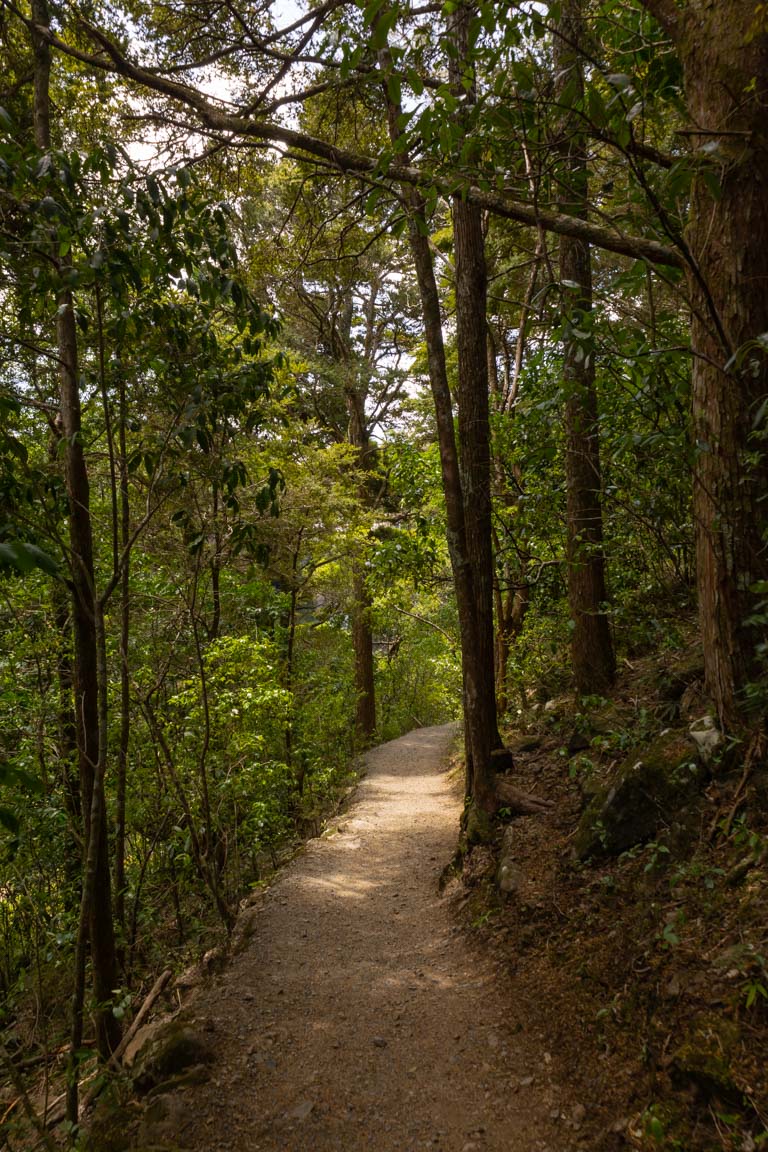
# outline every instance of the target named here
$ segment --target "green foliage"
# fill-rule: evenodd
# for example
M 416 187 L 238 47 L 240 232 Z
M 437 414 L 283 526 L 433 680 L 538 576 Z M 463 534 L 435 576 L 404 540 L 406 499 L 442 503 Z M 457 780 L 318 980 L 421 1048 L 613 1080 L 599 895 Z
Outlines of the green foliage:
M 82 851 L 67 598 L 56 600 L 79 559 L 70 555 L 57 400 L 56 316 L 71 295 L 77 326 L 84 455 L 90 483 L 98 591 L 106 590 L 108 734 L 106 787 L 111 851 L 117 842 L 118 771 L 126 765 L 125 919 L 120 926 L 129 982 L 163 950 L 203 947 L 217 890 L 232 908 L 293 837 L 316 829 L 356 755 L 352 571 L 364 572 L 373 635 L 380 738 L 456 717 L 462 693 L 458 629 L 445 540 L 445 518 L 417 287 L 405 242 L 407 199 L 382 176 L 404 154 L 455 192 L 472 185 L 551 208 L 563 197 L 555 164 L 566 114 L 576 115 L 588 142 L 592 219 L 668 243 L 681 234 L 695 182 L 719 194 L 717 153 L 681 149 L 681 62 L 642 5 L 592 4 L 587 82 L 557 89 L 550 56 L 561 4 L 527 4 L 504 14 L 483 0 L 470 21 L 466 68 L 456 84 L 444 79 L 457 48 L 442 21 L 458 8 L 413 13 L 397 3 L 361 2 L 325 12 L 301 53 L 313 91 L 294 116 L 304 131 L 378 158 L 366 186 L 298 157 L 214 148 L 202 158 L 182 129 L 154 127 L 171 160 L 163 169 L 133 162 L 110 79 L 55 57 L 53 87 L 61 117 L 49 152 L 31 147 L 27 32 L 10 11 L 0 30 L 10 63 L 0 121 L 0 588 L 0 837 L 3 843 L 0 976 L 11 1007 L 27 994 L 33 957 L 65 981 L 74 930 Z M 521 710 L 572 688 L 566 654 L 573 628 L 567 601 L 563 343 L 592 358 L 596 374 L 610 621 L 621 656 L 678 643 L 676 615 L 689 608 L 693 566 L 687 312 L 676 271 L 651 274 L 643 263 L 593 251 L 594 311 L 563 323 L 555 240 L 545 250 L 531 229 L 495 218 L 488 221 L 489 329 L 496 379 L 492 408 L 496 608 L 518 592 L 526 603 L 511 629 L 503 702 Z M 246 50 L 232 10 L 211 25 L 204 7 L 164 4 L 102 13 L 118 42 L 153 46 L 153 66 L 192 69 L 213 54 L 239 108 L 258 107 L 293 85 L 278 54 Z M 426 226 L 438 266 L 449 375 L 456 374 L 453 236 L 446 199 L 427 178 L 422 189 Z M 655 718 L 638 710 L 632 723 L 601 731 L 569 770 L 586 782 L 600 753 L 623 752 L 652 730 Z M 756 1012 L 764 997 L 764 973 L 744 971 L 745 1002 Z M 762 349 L 761 337 L 739 351 L 731 368 L 748 366 Z M 122 576 L 127 564 L 128 639 L 121 651 Z M 666 861 L 665 844 L 647 848 L 649 877 Z M 670 922 L 660 931 L 659 946 L 676 947 L 682 927 Z M 765 411 L 755 411 L 754 453 L 762 451 Z M 397 140 L 388 139 L 384 91 L 396 113 Z M 589 736 L 594 701 L 583 704 L 578 722 Z M 707 888 L 713 870 L 684 878 Z M 392 58 L 385 80 L 379 72 L 384 48 Z M 474 68 L 480 99 L 468 101 Z M 765 625 L 760 600 L 751 625 Z
M 38 569 L 50 575 L 56 576 L 59 572 L 59 565 L 55 559 L 36 545 L 18 541 L 5 541 L 0 543 L 0 572 L 6 569 L 14 570 L 22 575 Z

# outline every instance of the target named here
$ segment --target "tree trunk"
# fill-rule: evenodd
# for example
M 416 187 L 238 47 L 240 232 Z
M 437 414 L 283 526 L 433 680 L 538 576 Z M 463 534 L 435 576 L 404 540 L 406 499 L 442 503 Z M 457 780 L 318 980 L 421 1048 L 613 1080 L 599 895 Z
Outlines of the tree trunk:
M 73 1030 L 73 1050 L 80 1047 L 82 1028 L 82 976 L 87 938 L 90 942 L 97 1026 L 97 1042 L 100 1055 L 106 1059 L 119 1041 L 120 1027 L 111 1010 L 111 997 L 118 982 L 113 923 L 105 805 L 98 769 L 105 764 L 105 748 L 100 746 L 97 616 L 89 483 L 82 440 L 77 334 L 72 294 L 64 290 L 57 300 L 56 335 L 60 384 L 60 414 L 66 486 L 68 498 L 73 601 L 74 679 L 80 783 L 86 850 L 81 922 L 77 948 L 78 955 Z M 43 36 L 32 33 L 35 58 L 34 97 L 35 142 L 40 149 L 50 148 L 50 50 Z M 35 25 L 46 28 L 50 18 L 45 0 L 33 0 L 32 14 Z M 77 1086 L 69 1094 L 71 1120 L 77 1122 Z
M 129 554 L 130 532 L 130 500 L 126 435 L 126 406 L 125 383 L 121 373 L 119 388 L 119 413 L 120 551 L 123 559 L 120 575 L 120 728 L 116 788 L 115 831 L 115 919 L 121 938 L 120 962 L 123 968 L 126 936 L 126 911 L 125 904 L 126 882 L 125 868 L 127 775 L 130 740 L 130 688 L 129 657 L 130 619 L 130 577 Z
M 559 274 L 561 283 L 563 340 L 563 380 L 565 393 L 567 522 L 566 543 L 569 607 L 572 621 L 571 656 L 578 694 L 601 693 L 615 681 L 615 659 L 609 623 L 605 610 L 606 598 L 597 402 L 595 383 L 594 345 L 591 336 L 592 289 L 591 256 L 588 242 L 562 235 L 559 246 Z M 579 113 L 566 109 L 560 125 L 558 180 L 558 211 L 586 219 L 588 204 L 588 177 L 585 142 Z M 572 91 L 577 102 L 583 95 L 583 63 L 578 49 L 583 37 L 581 0 L 564 0 L 554 43 L 553 61 L 558 96 Z
M 490 728 L 488 722 L 489 709 L 477 707 L 478 698 L 487 705 L 487 694 L 480 689 L 489 682 L 481 663 L 481 646 L 478 642 L 478 617 L 476 611 L 475 569 L 471 562 L 467 538 L 466 505 L 455 432 L 452 401 L 447 372 L 439 295 L 428 237 L 428 228 L 423 197 L 414 187 L 403 187 L 403 195 L 408 208 L 408 235 L 419 290 L 424 329 L 429 378 L 434 404 L 442 482 L 446 508 L 447 540 L 456 597 L 461 641 L 464 729 L 466 772 L 466 795 L 491 814 L 499 804 L 492 788 L 494 776 L 489 752 L 502 744 L 497 730 L 494 698 Z M 385 80 L 383 87 L 386 100 L 390 138 L 394 144 L 400 137 L 398 118 L 402 110 L 389 96 L 385 78 L 392 72 L 392 59 L 387 47 L 379 51 L 379 64 Z M 490 671 L 490 693 L 494 696 L 492 603 L 491 599 Z M 488 391 L 486 364 L 485 369 L 485 400 L 487 425 Z M 403 164 L 409 163 L 407 153 L 401 153 Z M 483 333 L 485 329 L 485 310 L 483 305 Z M 489 477 L 486 490 L 490 499 Z
M 707 687 L 724 728 L 737 731 L 745 722 L 746 688 L 759 674 L 756 648 L 767 641 L 765 612 L 756 607 L 766 596 L 753 587 L 768 577 L 768 558 L 766 554 L 768 463 L 764 448 L 766 420 L 763 406 L 768 389 L 768 355 L 755 341 L 768 330 L 768 152 L 765 145 L 766 109 L 768 105 L 768 33 L 758 28 L 754 0 L 698 0 L 687 14 L 679 14 L 669 26 L 681 49 L 690 120 L 703 134 L 693 145 L 717 146 L 713 172 L 720 182 L 718 195 L 701 174 L 694 183 L 688 241 L 696 268 L 689 273 L 692 307 L 693 383 L 693 421 L 697 456 L 694 481 L 694 508 L 698 588 Z
M 465 710 L 472 715 L 477 741 L 472 747 L 471 796 L 483 811 L 494 812 L 496 805 L 491 751 L 502 746 L 497 724 L 494 667 L 492 516 L 488 357 L 486 327 L 487 275 L 481 210 L 458 194 L 452 200 L 454 240 L 458 383 L 459 459 L 467 558 L 472 573 L 474 626 L 465 679 Z M 472 7 L 462 3 L 450 18 L 448 31 L 456 53 L 450 59 L 450 77 L 453 89 L 469 103 L 474 102 L 474 89 L 465 89 L 465 71 L 470 68 L 468 50 Z
M 508 668 L 512 645 L 522 630 L 530 603 L 530 592 L 527 584 L 517 588 L 512 585 L 513 575 L 510 564 L 505 564 L 503 575 L 508 587 L 502 588 L 499 576 L 494 581 L 494 593 L 496 604 L 495 671 L 499 715 L 503 715 L 509 707 Z
M 376 716 L 373 651 L 373 637 L 371 625 L 371 613 L 372 603 L 365 579 L 365 569 L 359 561 L 353 563 L 353 584 L 352 627 L 355 670 L 356 703 L 355 726 L 359 740 L 368 744 L 376 731 Z
M 70 825 L 65 850 L 65 864 L 66 886 L 64 898 L 67 909 L 72 911 L 78 907 L 81 878 L 83 820 L 78 765 L 77 742 L 77 725 L 74 705 L 72 647 L 71 604 L 65 585 L 56 580 L 52 585 L 52 603 L 58 642 L 56 663 L 57 685 L 58 741 L 58 775 L 62 786 L 64 806 Z
M 370 743 L 376 731 L 375 673 L 371 619 L 372 600 L 365 578 L 364 564 L 359 558 L 353 561 L 353 591 L 351 617 L 355 671 L 356 705 L 355 726 L 358 739 L 364 744 Z M 344 388 L 349 419 L 348 438 L 357 453 L 357 466 L 360 476 L 358 492 L 362 507 L 372 507 L 371 492 L 367 482 L 373 463 L 373 454 L 362 395 L 352 382 Z M 353 371 L 353 364 L 348 364 L 347 371 Z M 350 300 L 349 328 L 351 326 L 351 304 Z

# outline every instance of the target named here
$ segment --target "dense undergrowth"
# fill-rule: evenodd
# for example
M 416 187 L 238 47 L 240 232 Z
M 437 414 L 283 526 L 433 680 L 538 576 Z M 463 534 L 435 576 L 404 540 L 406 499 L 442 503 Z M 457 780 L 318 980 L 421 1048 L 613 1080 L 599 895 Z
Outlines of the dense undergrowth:
M 336 571 L 307 584 L 297 604 L 288 667 L 286 658 L 290 597 L 261 571 L 244 565 L 223 575 L 221 584 L 222 630 L 196 648 L 197 622 L 179 592 L 185 572 L 156 566 L 143 572 L 135 604 L 138 617 L 131 654 L 132 700 L 125 801 L 127 836 L 118 942 L 121 985 L 113 990 L 112 1013 L 128 1026 L 158 974 L 168 967 L 176 974 L 225 948 L 239 907 L 308 836 L 316 835 L 353 780 L 360 742 L 354 731 L 355 687 L 346 590 Z M 60 752 L 58 661 L 62 652 L 49 622 L 49 587 L 31 577 L 15 585 L 24 607 L 4 614 L 9 627 L 7 653 L 0 662 L 0 716 L 7 748 L 14 747 L 13 768 L 4 784 L 9 800 L 0 869 L 0 1025 L 5 1063 L 0 1108 L 10 1147 L 24 1147 L 30 1138 L 23 1106 L 25 1093 L 40 1115 L 60 1116 L 70 1017 L 69 1009 L 80 859 L 77 829 Z M 423 611 L 436 610 L 427 587 L 417 597 L 392 585 L 374 605 L 381 638 L 375 658 L 382 738 L 392 738 L 415 725 L 449 720 L 455 711 L 455 655 L 443 637 L 391 609 L 399 595 Z M 84 1083 L 88 1085 L 95 1027 L 91 1002 L 81 1054 Z M 116 841 L 116 773 L 107 775 L 110 845 Z M 111 739 L 119 746 L 119 683 L 112 683 Z M 280 530 L 289 529 L 289 502 Z

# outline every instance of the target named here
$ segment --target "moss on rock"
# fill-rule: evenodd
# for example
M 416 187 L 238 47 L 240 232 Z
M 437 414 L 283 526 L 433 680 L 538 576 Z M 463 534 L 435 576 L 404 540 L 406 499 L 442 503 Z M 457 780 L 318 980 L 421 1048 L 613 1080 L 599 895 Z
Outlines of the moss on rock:
M 137 1091 L 144 1093 L 164 1082 L 178 1076 L 190 1068 L 210 1064 L 214 1058 L 211 1047 L 207 1041 L 186 1024 L 176 1020 L 154 1040 L 140 1056 L 133 1083 Z
M 695 747 L 686 734 L 670 731 L 660 735 L 643 753 L 633 753 L 620 767 L 613 783 L 596 794 L 585 811 L 578 827 L 574 848 L 577 857 L 582 860 L 595 855 L 616 855 L 653 837 L 661 825 L 669 822 L 698 796 L 707 773 L 697 754 Z
M 671 1068 L 674 1079 L 683 1084 L 692 1084 L 705 1096 L 715 1096 L 727 1099 L 739 1095 L 731 1070 L 731 1059 L 740 1040 L 740 1031 L 736 1023 L 716 1016 L 706 1015 L 698 1017 L 686 1039 L 673 1055 Z

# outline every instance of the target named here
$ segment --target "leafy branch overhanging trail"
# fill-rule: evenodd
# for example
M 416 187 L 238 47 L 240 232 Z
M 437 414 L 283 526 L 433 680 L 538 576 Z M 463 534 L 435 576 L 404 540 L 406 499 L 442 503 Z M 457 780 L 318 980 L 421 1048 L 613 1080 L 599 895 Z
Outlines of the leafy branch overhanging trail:
M 578 239 L 615 253 L 645 260 L 654 265 L 683 268 L 686 260 L 676 249 L 649 238 L 629 235 L 567 214 L 544 211 L 536 205 L 523 203 L 456 179 L 449 179 L 412 166 L 381 163 L 378 159 L 344 149 L 300 131 L 270 122 L 227 113 L 197 89 L 154 73 L 130 61 L 104 33 L 82 18 L 77 23 L 99 45 L 99 52 L 93 54 L 82 51 L 51 32 L 40 31 L 51 44 L 71 57 L 100 70 L 116 73 L 146 89 L 159 93 L 193 110 L 201 126 L 210 131 L 287 147 L 323 161 L 339 172 L 435 189 L 439 194 L 449 196 L 459 191 L 466 201 L 501 217 Z

